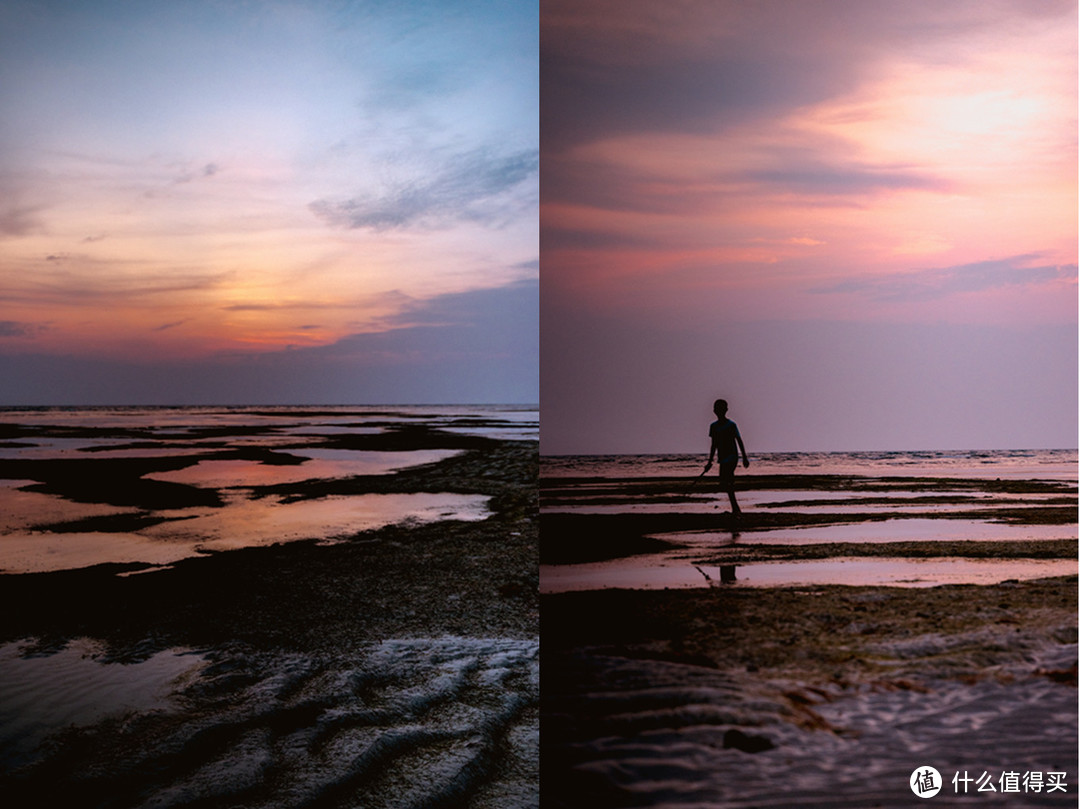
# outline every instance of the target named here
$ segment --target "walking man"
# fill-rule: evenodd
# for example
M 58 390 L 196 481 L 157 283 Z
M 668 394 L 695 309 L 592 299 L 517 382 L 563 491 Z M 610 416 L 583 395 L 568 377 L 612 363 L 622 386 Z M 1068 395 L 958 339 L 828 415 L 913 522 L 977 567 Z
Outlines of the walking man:
M 717 420 L 710 425 L 709 434 L 711 442 L 709 458 L 704 471 L 708 472 L 712 465 L 715 456 L 719 465 L 719 477 L 720 489 L 728 493 L 733 516 L 739 516 L 741 511 L 736 500 L 734 489 L 734 474 L 741 451 L 744 469 L 748 467 L 749 463 L 741 436 L 735 423 L 726 417 L 728 406 L 726 400 L 717 399 L 713 407 Z

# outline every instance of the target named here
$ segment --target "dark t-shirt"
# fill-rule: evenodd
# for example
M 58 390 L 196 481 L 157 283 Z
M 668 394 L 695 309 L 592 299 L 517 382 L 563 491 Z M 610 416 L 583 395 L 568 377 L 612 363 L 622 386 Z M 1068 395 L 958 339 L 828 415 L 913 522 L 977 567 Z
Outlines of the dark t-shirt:
M 736 424 L 730 418 L 723 421 L 715 421 L 710 425 L 709 433 L 713 446 L 717 447 L 718 463 L 733 462 L 738 462 L 738 450 L 736 440 L 739 434 Z

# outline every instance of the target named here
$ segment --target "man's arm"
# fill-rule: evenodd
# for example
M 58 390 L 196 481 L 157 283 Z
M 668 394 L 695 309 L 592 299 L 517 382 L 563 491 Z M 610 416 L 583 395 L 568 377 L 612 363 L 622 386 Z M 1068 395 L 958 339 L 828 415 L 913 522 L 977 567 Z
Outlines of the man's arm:
M 735 436 L 739 449 L 742 455 L 744 468 L 749 467 L 749 462 L 741 435 L 736 427 Z

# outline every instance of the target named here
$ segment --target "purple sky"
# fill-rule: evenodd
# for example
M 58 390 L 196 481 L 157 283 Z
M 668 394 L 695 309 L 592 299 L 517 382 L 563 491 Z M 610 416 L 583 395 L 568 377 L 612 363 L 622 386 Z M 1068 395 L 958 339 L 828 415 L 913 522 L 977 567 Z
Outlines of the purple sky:
M 1075 2 L 800 0 L 683 2 L 544 0 L 541 6 L 541 400 L 545 454 L 706 451 L 712 400 L 726 397 L 751 451 L 1077 447 L 1077 11 Z
M 346 3 L 329 0 L 163 0 L 72 2 L 57 0 L 5 0 L 0 6 L 0 385 L 0 405 L 82 404 L 488 402 L 537 402 L 538 200 L 537 3 L 506 0 L 422 0 Z

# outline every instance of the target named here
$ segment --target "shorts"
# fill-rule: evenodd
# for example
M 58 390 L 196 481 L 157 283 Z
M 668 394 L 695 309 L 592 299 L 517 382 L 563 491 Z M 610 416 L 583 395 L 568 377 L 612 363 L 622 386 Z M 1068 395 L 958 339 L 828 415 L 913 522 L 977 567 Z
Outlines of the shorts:
M 738 457 L 726 458 L 719 462 L 719 481 L 721 489 L 725 491 L 732 491 L 734 488 L 734 474 L 738 461 Z

